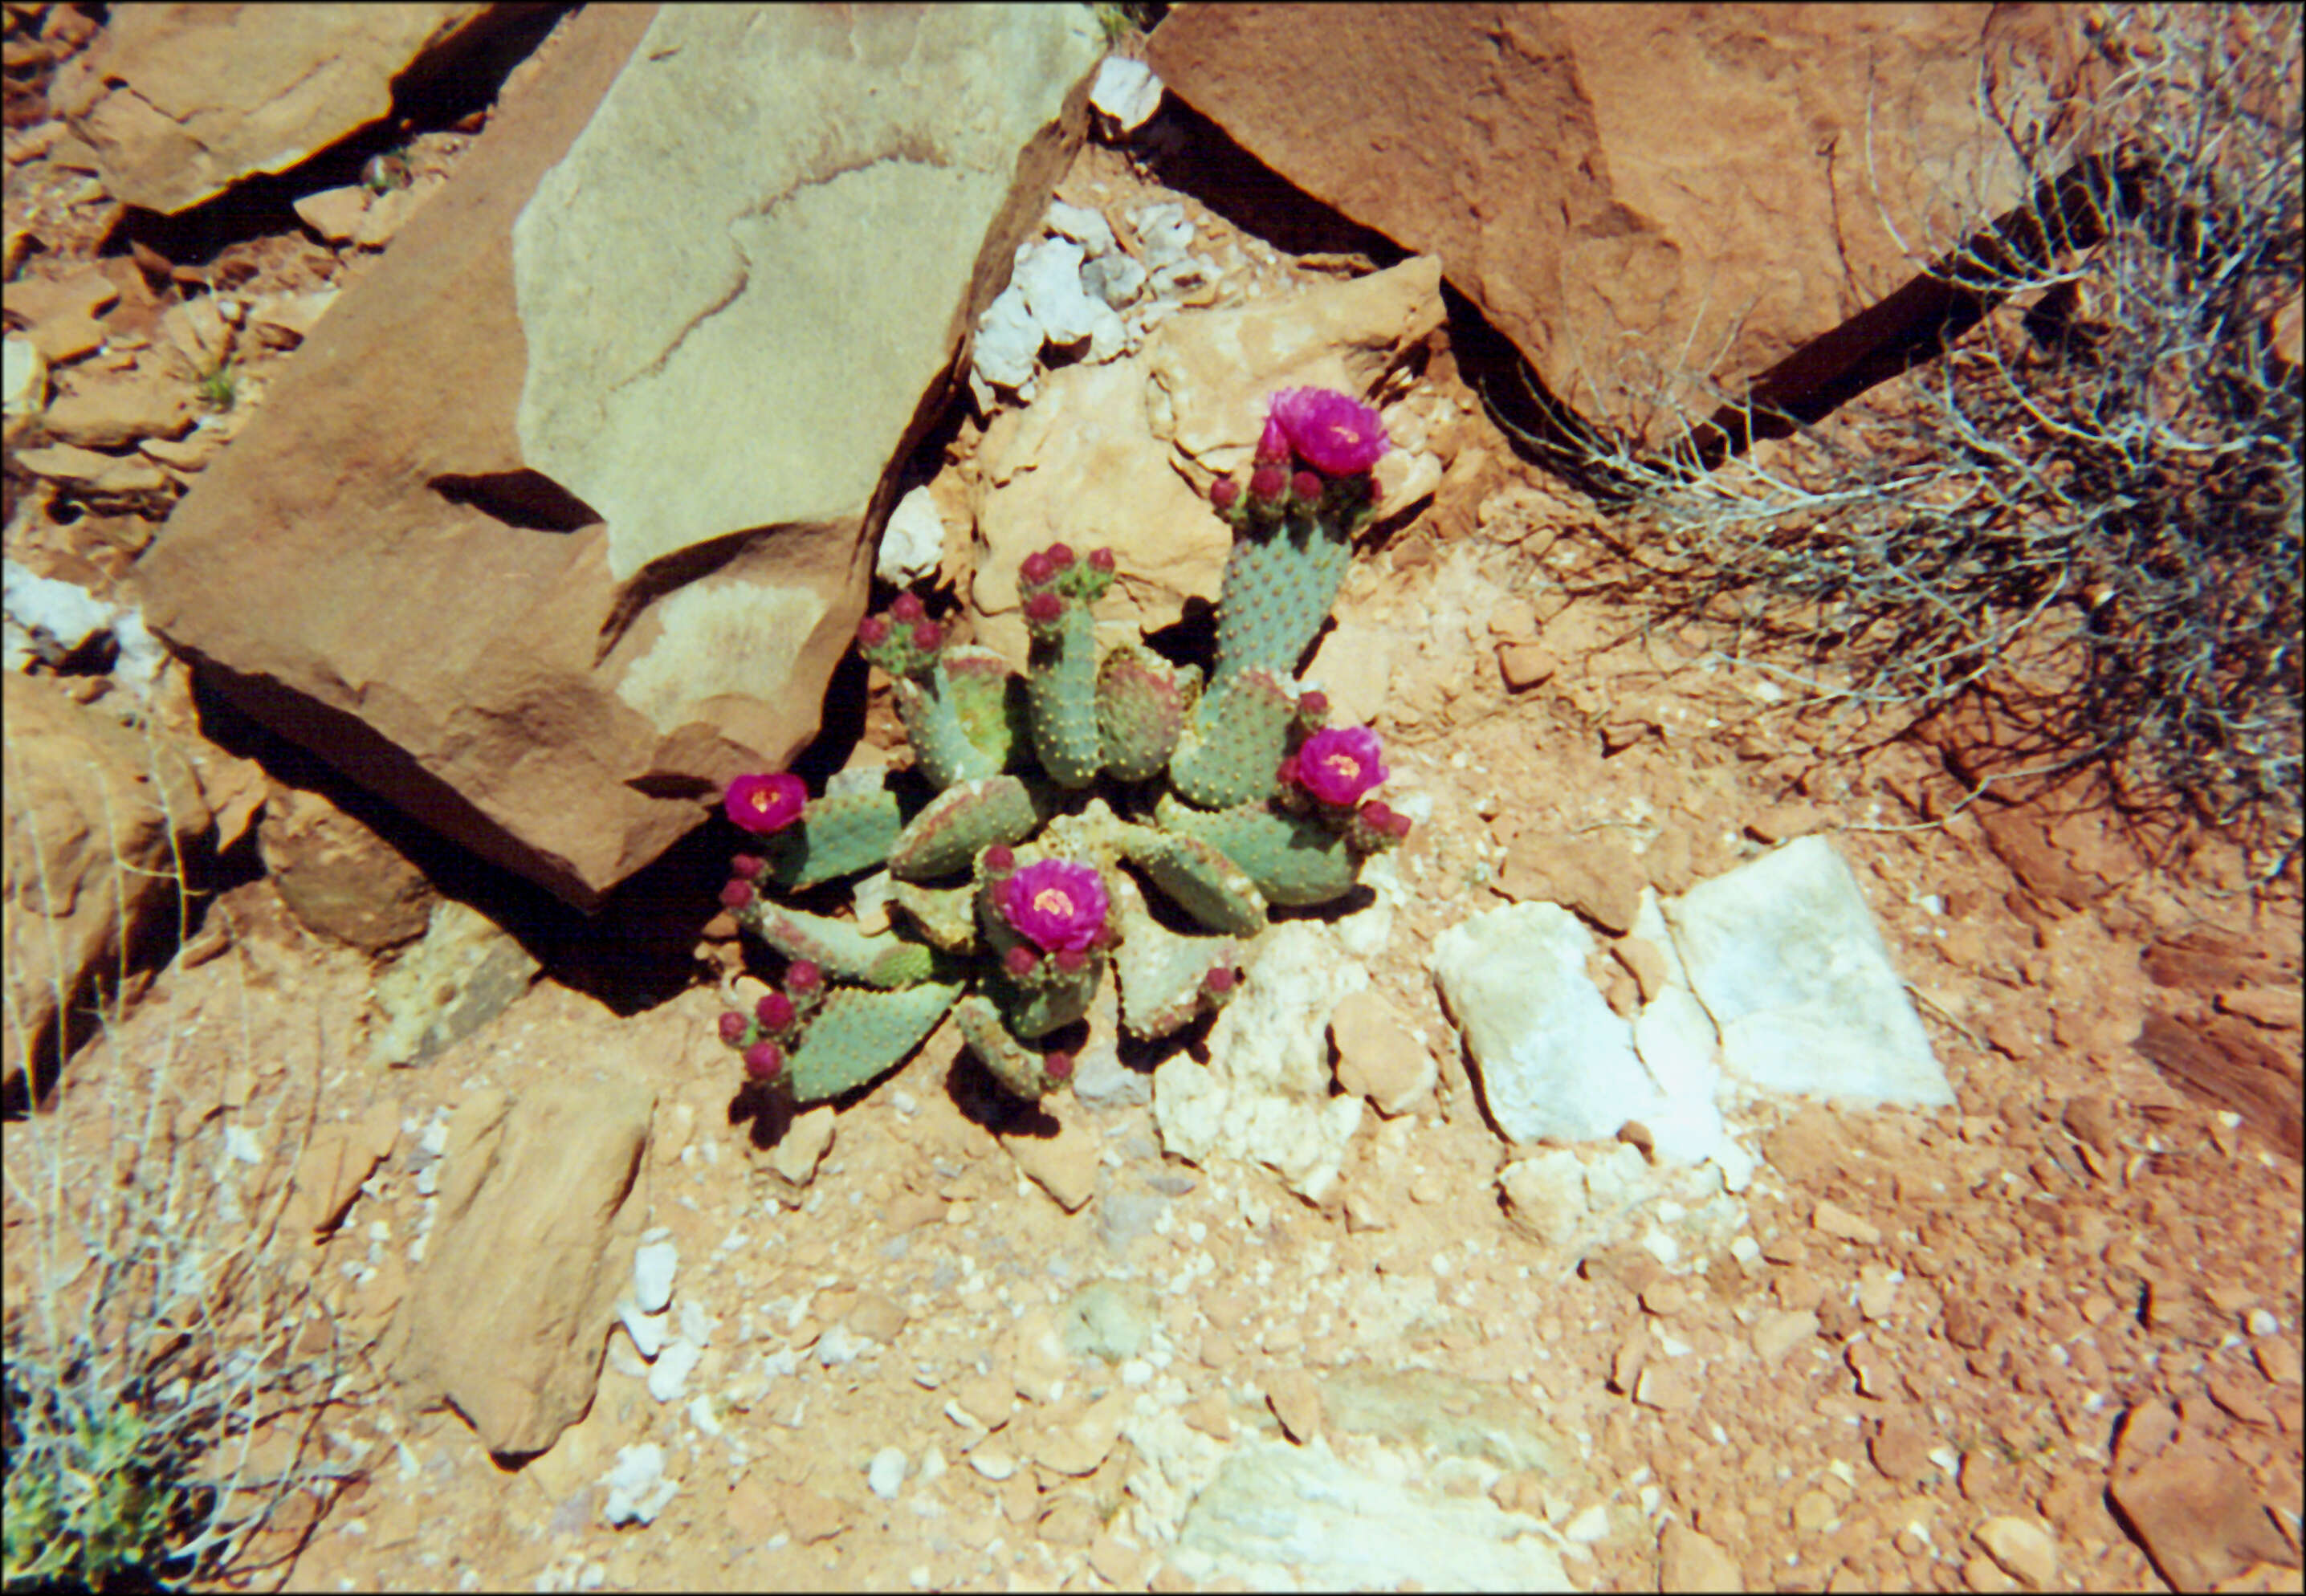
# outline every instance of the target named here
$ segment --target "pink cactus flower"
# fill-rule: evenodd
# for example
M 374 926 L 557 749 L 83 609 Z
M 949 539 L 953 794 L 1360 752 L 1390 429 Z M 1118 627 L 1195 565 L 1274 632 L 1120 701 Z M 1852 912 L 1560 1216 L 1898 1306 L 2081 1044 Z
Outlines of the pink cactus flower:
M 1389 773 L 1382 763 L 1380 745 L 1374 732 L 1364 727 L 1327 729 L 1308 737 L 1295 755 L 1296 781 L 1321 803 L 1343 807 L 1351 807 L 1387 778 Z
M 782 1072 L 785 1062 L 783 1052 L 773 1041 L 762 1040 L 747 1048 L 742 1055 L 747 1075 L 756 1080 L 765 1083 L 775 1080 Z
M 1021 935 L 1047 952 L 1080 952 L 1089 947 L 1106 922 L 1108 902 L 1103 882 L 1095 867 L 1063 860 L 1045 859 L 1025 866 L 1005 880 L 999 890 L 999 905 L 1011 926 Z
M 730 1010 L 720 1016 L 718 1025 L 720 1039 L 724 1045 L 733 1046 L 740 1043 L 747 1029 L 747 1022 L 741 1013 Z
M 1324 389 L 1294 388 L 1273 395 L 1268 426 L 1278 425 L 1297 457 L 1326 476 L 1344 476 L 1369 471 L 1388 448 L 1388 441 L 1379 413 L 1344 394 Z
M 808 794 L 801 779 L 788 772 L 745 774 L 731 780 L 724 797 L 724 809 L 730 819 L 744 830 L 759 834 L 770 834 L 782 830 L 800 818 Z

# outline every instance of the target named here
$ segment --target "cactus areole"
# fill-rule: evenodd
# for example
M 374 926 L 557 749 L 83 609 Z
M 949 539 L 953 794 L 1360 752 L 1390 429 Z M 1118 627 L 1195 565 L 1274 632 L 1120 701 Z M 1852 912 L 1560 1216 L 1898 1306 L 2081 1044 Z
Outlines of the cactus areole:
M 1370 796 L 1389 775 L 1372 729 L 1328 726 L 1328 701 L 1294 676 L 1334 600 L 1376 494 L 1368 474 L 1389 447 L 1378 413 L 1345 394 L 1301 388 L 1272 395 L 1250 470 L 1211 488 L 1211 507 L 1235 532 L 1218 602 L 1217 664 L 1209 677 L 1132 643 L 1099 651 L 1093 610 L 1119 573 L 1115 551 L 1052 543 L 1021 560 L 1017 585 L 1031 651 L 1023 667 L 986 649 L 957 645 L 918 594 L 905 592 L 858 627 L 858 651 L 887 676 L 914 755 L 913 782 L 841 777 L 814 799 L 790 773 L 740 775 L 723 794 L 726 815 L 750 837 L 720 899 L 734 919 L 785 960 L 780 989 L 722 1017 L 718 1029 L 754 1086 L 813 1103 L 862 1088 L 895 1068 L 951 1012 L 971 1054 L 1005 1089 L 1032 1098 L 1071 1084 L 1082 1025 L 1108 972 L 1116 979 L 1121 1027 L 1141 1039 L 1168 1036 L 1230 1000 L 1268 906 L 1326 904 L 1354 891 L 1363 858 L 1404 840 L 1409 821 Z M 885 873 L 888 930 L 791 907 L 794 892 L 875 871 Z M 1149 891 L 1180 911 L 1166 924 L 1149 909 Z

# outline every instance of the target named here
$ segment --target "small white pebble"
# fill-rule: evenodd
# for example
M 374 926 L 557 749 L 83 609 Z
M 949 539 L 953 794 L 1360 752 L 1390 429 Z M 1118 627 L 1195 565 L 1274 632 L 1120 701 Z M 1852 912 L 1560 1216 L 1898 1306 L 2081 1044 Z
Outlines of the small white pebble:
M 2280 1327 L 2280 1322 L 2275 1315 L 2266 1309 L 2253 1309 L 2247 1319 L 2247 1328 L 2251 1336 L 2263 1337 L 2276 1334 Z
M 981 1447 L 969 1455 L 969 1461 L 972 1468 L 983 1477 L 997 1483 L 1008 1480 L 1015 1473 L 1016 1464 L 1006 1453 L 987 1447 Z
M 885 1500 L 895 1498 L 908 1473 L 908 1459 L 901 1449 L 892 1447 L 883 1448 L 873 1456 L 867 1467 L 867 1483 L 873 1493 Z
M 1608 1534 L 1610 1526 L 1606 1507 L 1601 1504 L 1595 1504 L 1576 1515 L 1560 1530 L 1564 1538 L 1573 1542 L 1587 1544 L 1600 1541 Z
M 673 1278 L 678 1264 L 678 1246 L 670 1241 L 642 1246 L 636 1250 L 634 1263 L 635 1298 L 643 1312 L 654 1313 L 664 1310 L 670 1303 Z

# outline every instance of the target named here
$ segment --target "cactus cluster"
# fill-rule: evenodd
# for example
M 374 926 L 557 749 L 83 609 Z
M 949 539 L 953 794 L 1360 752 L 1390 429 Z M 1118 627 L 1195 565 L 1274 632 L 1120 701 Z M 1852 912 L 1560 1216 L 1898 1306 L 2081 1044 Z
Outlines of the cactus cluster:
M 1294 675 L 1334 601 L 1375 493 L 1369 473 L 1388 445 L 1376 412 L 1340 393 L 1298 388 L 1275 395 L 1247 481 L 1219 481 L 1210 499 L 1236 533 L 1220 593 L 1217 659 L 1210 678 L 1134 644 L 1097 653 L 1092 608 L 1115 579 L 1113 554 L 1053 544 L 1022 561 L 1019 583 L 1030 651 L 1022 674 L 995 651 L 956 645 L 910 592 L 859 625 L 858 651 L 890 676 L 919 775 L 935 795 L 909 815 L 876 772 L 838 777 L 816 798 L 790 773 L 740 776 L 724 794 L 724 812 L 757 840 L 737 857 L 721 900 L 739 924 L 787 960 L 780 989 L 721 1023 L 752 1080 L 807 1103 L 842 1094 L 893 1069 L 952 1011 L 969 1047 L 1010 1092 L 1038 1098 L 1071 1080 L 1074 1059 L 1047 1041 L 1085 1017 L 1108 972 L 1116 979 L 1122 1028 L 1143 1039 L 1168 1036 L 1225 1003 L 1240 983 L 1243 942 L 1263 928 L 1268 907 L 1323 904 L 1354 889 L 1362 859 L 1405 837 L 1410 822 L 1367 795 L 1388 775 L 1373 731 L 1328 726 L 1328 704 Z M 773 895 L 884 868 L 893 924 L 882 932 L 781 905 Z M 1198 932 L 1172 930 L 1149 906 L 1147 887 L 1166 899 Z

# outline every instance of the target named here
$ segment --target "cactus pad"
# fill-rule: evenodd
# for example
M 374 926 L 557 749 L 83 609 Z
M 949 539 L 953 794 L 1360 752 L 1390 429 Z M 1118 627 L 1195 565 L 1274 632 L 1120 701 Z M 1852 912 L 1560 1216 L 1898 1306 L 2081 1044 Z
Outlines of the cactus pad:
M 1306 818 L 1275 813 L 1265 805 L 1250 805 L 1212 813 L 1200 813 L 1165 797 L 1156 811 L 1162 828 L 1209 843 L 1246 872 L 1269 904 L 1295 907 L 1329 902 L 1349 892 L 1358 882 L 1360 858 L 1341 832 Z
M 1167 764 L 1199 694 L 1200 677 L 1197 667 L 1178 667 L 1147 650 L 1123 644 L 1107 654 L 1097 673 L 1096 701 L 1104 767 L 1106 774 L 1123 781 L 1142 781 L 1158 774 Z
M 954 873 L 968 867 L 978 851 L 993 843 L 1021 841 L 1041 823 L 1042 809 L 1024 783 L 1014 776 L 998 775 L 958 783 L 940 793 L 911 820 L 891 851 L 887 866 L 894 878 L 919 882 Z
M 826 794 L 807 803 L 799 824 L 775 836 L 768 852 L 769 879 L 787 888 L 804 888 L 865 870 L 878 868 L 885 860 L 903 825 L 895 797 L 875 781 Z
M 797 1103 L 818 1102 L 853 1089 L 893 1068 L 928 1036 L 961 992 L 960 986 L 925 983 L 893 991 L 867 991 L 840 987 L 830 993 L 799 1047 L 789 1057 L 785 1079 Z
M 1245 937 L 1255 935 L 1266 924 L 1266 900 L 1248 875 L 1214 846 L 1193 837 L 1153 832 L 1132 836 L 1126 854 L 1166 895 L 1203 925 L 1221 933 Z
M 991 1001 L 973 994 L 959 1001 L 954 1015 L 964 1039 L 976 1056 L 1009 1092 L 1029 1100 L 1038 1099 L 1063 1085 L 1046 1068 L 1044 1055 L 1030 1050 L 1010 1033 Z
M 1028 701 L 1035 751 L 1044 770 L 1059 787 L 1069 789 L 1086 787 L 1096 779 L 1102 758 L 1097 710 L 1097 670 L 1094 618 L 1086 603 L 1060 602 L 1059 614 L 1046 622 L 1029 622 L 1033 635 Z
M 928 947 L 891 935 L 865 934 L 851 922 L 819 917 L 757 900 L 735 911 L 739 925 L 789 958 L 814 962 L 828 975 L 884 987 L 907 986 L 927 980 L 935 971 L 935 957 Z
M 1171 932 L 1152 918 L 1133 886 L 1122 892 L 1122 938 L 1114 960 L 1120 990 L 1122 1024 L 1131 1034 L 1149 1040 L 1168 1036 L 1185 1026 L 1200 1012 L 1220 1006 L 1233 990 L 1229 978 L 1222 987 L 1211 985 L 1211 972 L 1223 969 L 1230 978 L 1240 964 L 1243 949 L 1234 938 L 1188 936 Z
M 901 881 L 892 882 L 889 902 L 915 924 L 935 946 L 948 952 L 963 953 L 975 951 L 978 944 L 973 904 L 973 889 L 968 886 L 937 889 Z
M 1296 713 L 1293 689 L 1270 670 L 1260 668 L 1221 676 L 1199 702 L 1190 725 L 1170 761 L 1170 779 L 1178 794 L 1206 808 L 1226 808 L 1265 799 L 1276 790 L 1276 775 Z
M 1350 536 L 1298 515 L 1283 523 L 1238 535 L 1223 577 L 1218 613 L 1218 683 L 1236 671 L 1261 668 L 1285 679 L 1294 675 L 1300 658 L 1327 617 L 1353 557 Z

